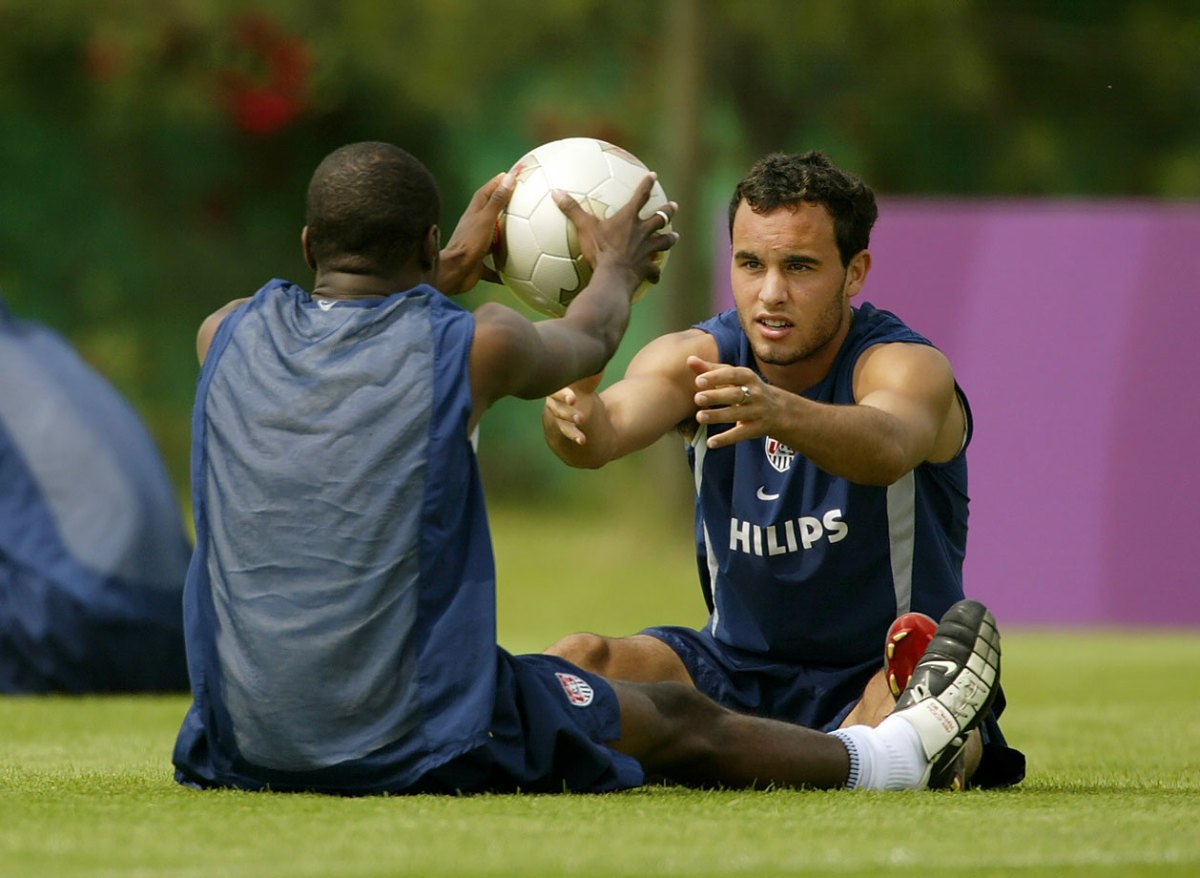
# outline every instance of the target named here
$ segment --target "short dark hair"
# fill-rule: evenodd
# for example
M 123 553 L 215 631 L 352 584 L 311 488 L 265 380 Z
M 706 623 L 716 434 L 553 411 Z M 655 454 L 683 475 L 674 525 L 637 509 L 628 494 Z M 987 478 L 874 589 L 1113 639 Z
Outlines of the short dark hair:
M 418 159 L 396 146 L 380 142 L 363 142 L 346 145 L 329 154 L 315 170 L 307 191 L 306 220 L 310 252 L 319 267 L 361 273 L 395 270 L 405 263 L 422 243 L 430 228 L 438 222 L 441 199 L 433 176 Z
M 839 169 L 823 152 L 812 151 L 793 155 L 777 153 L 759 159 L 737 185 L 730 202 L 728 216 L 731 234 L 736 211 L 743 200 L 757 213 L 767 213 L 784 206 L 794 205 L 802 201 L 823 204 L 833 216 L 836 241 L 843 266 L 848 265 L 852 257 L 869 246 L 870 233 L 878 213 L 874 192 L 857 176 Z

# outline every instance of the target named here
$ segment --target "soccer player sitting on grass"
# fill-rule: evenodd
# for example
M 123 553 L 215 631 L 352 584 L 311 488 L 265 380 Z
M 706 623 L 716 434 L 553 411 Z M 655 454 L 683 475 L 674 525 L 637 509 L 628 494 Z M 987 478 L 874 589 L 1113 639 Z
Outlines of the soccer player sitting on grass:
M 215 312 L 200 328 L 198 350 L 202 364 L 193 419 L 193 494 L 198 540 L 185 591 L 185 629 L 193 696 L 173 753 L 179 782 L 199 787 L 320 791 L 340 794 L 476 791 L 601 791 L 631 787 L 651 775 L 691 784 L 920 788 L 952 762 L 992 702 L 999 678 L 999 638 L 987 609 L 970 601 L 951 607 L 894 715 L 875 728 L 856 726 L 833 734 L 730 712 L 688 685 L 610 682 L 551 655 L 510 656 L 495 643 L 495 580 L 490 538 L 471 436 L 488 407 L 504 396 L 534 399 L 601 369 L 615 351 L 629 319 L 631 297 L 641 281 L 658 277 L 653 256 L 675 244 L 676 234 L 660 232 L 677 208 L 639 220 L 653 177 L 647 176 L 627 205 L 606 221 L 596 220 L 561 192 L 556 200 L 574 223 L 595 275 L 561 318 L 533 323 L 500 304 L 484 304 L 472 315 L 447 299 L 480 279 L 496 219 L 514 187 L 512 174 L 495 177 L 476 193 L 444 249 L 440 249 L 438 190 L 430 173 L 408 153 L 385 143 L 359 143 L 335 151 L 317 167 L 309 187 L 303 250 L 316 274 L 312 293 L 279 279 Z
M 644 447 L 677 428 L 684 436 L 694 476 L 697 559 L 710 619 L 702 629 L 660 625 L 623 639 L 577 633 L 547 650 L 607 677 L 638 681 L 673 680 L 695 686 L 727 707 L 827 730 L 859 723 L 876 724 L 891 712 L 941 614 L 963 595 L 962 570 L 967 530 L 966 449 L 973 431 L 967 402 L 944 355 L 893 315 L 867 304 L 851 308 L 872 267 L 868 239 L 878 211 L 872 189 L 819 153 L 766 156 L 738 183 L 729 206 L 734 307 L 690 329 L 654 339 L 633 358 L 623 379 L 597 394 L 597 376 L 556 393 L 544 404 L 544 428 L 549 446 L 570 465 L 595 468 Z M 979 786 L 1008 786 L 1024 777 L 1024 756 L 1008 747 L 996 720 L 1005 706 L 1002 692 L 957 770 L 941 780 L 960 789 L 973 772 Z

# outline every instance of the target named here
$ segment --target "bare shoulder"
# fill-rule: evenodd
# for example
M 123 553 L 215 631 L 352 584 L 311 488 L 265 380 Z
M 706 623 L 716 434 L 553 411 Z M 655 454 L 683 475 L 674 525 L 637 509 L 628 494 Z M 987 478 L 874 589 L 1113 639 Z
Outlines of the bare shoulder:
M 523 365 L 525 361 L 534 359 L 534 353 L 542 347 L 536 325 L 515 310 L 497 302 L 486 302 L 473 311 L 475 326 L 470 356 L 473 378 L 477 384 L 483 385 L 495 381 L 498 388 L 507 386 L 508 382 L 502 379 L 501 372 L 513 377 L 525 371 Z M 498 394 L 503 395 L 511 389 L 498 390 Z
M 205 360 L 212 340 L 221 324 L 230 313 L 240 306 L 250 301 L 250 297 L 243 297 L 229 302 L 205 318 L 200 327 L 197 334 L 197 358 L 202 365 Z
M 485 302 L 474 310 L 476 343 L 483 339 L 485 344 L 494 344 L 502 346 L 518 343 L 533 330 L 532 323 L 513 309 L 497 302 Z
M 522 352 L 537 342 L 535 329 L 532 323 L 514 310 L 497 302 L 485 302 L 473 312 L 475 327 L 470 356 L 473 385 L 478 393 L 493 383 L 500 388 L 508 383 L 502 379 L 502 373 L 517 371 Z M 496 396 L 504 394 L 498 390 Z
M 860 399 L 873 391 L 886 388 L 904 390 L 941 392 L 947 395 L 953 393 L 954 373 L 948 358 L 939 350 L 931 345 L 913 342 L 891 342 L 874 345 L 862 353 L 855 365 L 853 378 L 855 399 Z
M 929 439 L 921 459 L 932 462 L 944 462 L 956 456 L 964 446 L 968 427 L 965 408 L 957 391 L 953 369 L 947 357 L 935 347 L 919 343 L 885 343 L 868 348 L 856 364 L 853 382 L 855 400 L 889 411 Z

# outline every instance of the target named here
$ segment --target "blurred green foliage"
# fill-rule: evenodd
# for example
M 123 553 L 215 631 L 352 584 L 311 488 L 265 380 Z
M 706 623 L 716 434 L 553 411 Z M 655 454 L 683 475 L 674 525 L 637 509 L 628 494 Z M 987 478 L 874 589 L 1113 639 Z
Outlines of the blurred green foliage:
M 658 170 L 669 195 L 683 144 L 693 150 L 703 171 L 685 209 L 705 218 L 719 209 L 743 169 L 763 151 L 822 148 L 887 194 L 1200 198 L 1200 5 L 1192 0 L 1011 0 L 1003 4 L 978 0 L 558 0 L 412 0 L 392 5 L 363 0 L 0 0 L 0 291 L 15 312 L 56 326 L 133 401 L 152 429 L 181 488 L 186 485 L 195 329 L 207 312 L 277 276 L 308 282 L 298 243 L 307 175 L 325 153 L 344 142 L 389 139 L 423 158 L 442 182 L 448 228 L 476 187 L 538 143 L 563 136 L 588 135 L 619 142 Z M 542 491 L 616 491 L 566 471 L 540 446 L 536 403 L 503 404 L 487 423 L 482 454 L 490 488 L 504 496 L 537 497 Z M 631 351 L 673 320 L 666 297 L 692 297 L 701 313 L 709 290 L 673 288 L 669 269 L 664 288 L 638 306 L 631 334 L 609 375 L 619 374 Z M 684 58 L 698 59 L 694 114 L 678 114 L 670 76 Z M 705 267 L 715 233 L 685 240 L 672 257 Z M 616 471 L 629 487 L 649 481 L 645 465 Z M 517 304 L 504 290 L 484 285 L 466 304 L 492 297 Z M 687 13 L 701 24 L 689 38 L 677 26 Z M 669 130 L 680 119 L 697 119 L 693 131 Z

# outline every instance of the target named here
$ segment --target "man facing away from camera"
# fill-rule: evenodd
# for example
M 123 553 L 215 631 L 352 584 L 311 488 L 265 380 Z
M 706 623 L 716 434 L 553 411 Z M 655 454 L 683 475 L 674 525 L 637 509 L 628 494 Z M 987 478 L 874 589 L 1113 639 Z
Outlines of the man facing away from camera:
M 611 678 L 639 681 L 672 680 L 696 687 L 731 709 L 787 720 L 827 731 L 860 723 L 874 725 L 891 713 L 945 610 L 963 597 L 962 568 L 967 532 L 966 449 L 972 434 L 970 410 L 946 356 L 893 315 L 868 304 L 850 307 L 872 268 L 868 237 L 878 212 L 872 189 L 819 153 L 765 156 L 738 183 L 729 206 L 734 307 L 692 328 L 654 339 L 633 358 L 623 378 L 597 394 L 598 375 L 547 398 L 543 418 L 548 445 L 569 465 L 594 468 L 645 447 L 676 428 L 684 435 L 696 489 L 696 544 L 701 583 L 711 616 L 702 629 L 660 625 L 621 639 L 582 633 L 564 638 L 547 651 Z M 938 781 L 960 789 L 971 775 L 983 786 L 1009 785 L 1024 777 L 1024 757 L 1007 746 L 995 719 L 1004 707 L 1003 694 L 958 764 Z
M 476 193 L 445 248 L 440 248 L 438 188 L 426 167 L 395 145 L 367 142 L 338 148 L 317 167 L 310 184 L 301 246 L 316 275 L 312 291 L 275 279 L 250 298 L 231 302 L 203 323 L 197 340 L 201 366 L 193 422 L 193 488 L 197 541 L 185 592 L 184 616 L 193 699 L 175 745 L 177 780 L 190 786 L 313 791 L 343 794 L 478 791 L 603 791 L 631 787 L 652 776 L 699 785 L 920 788 L 954 759 L 992 701 L 999 677 L 999 636 L 984 606 L 966 601 L 950 609 L 894 715 L 875 728 L 860 725 L 831 734 L 726 710 L 693 688 L 676 683 L 614 683 L 551 655 L 511 656 L 496 644 L 494 562 L 471 435 L 488 407 L 503 396 L 535 399 L 600 370 L 614 353 L 628 323 L 631 296 L 644 279 L 657 280 L 656 255 L 674 245 L 676 235 L 662 231 L 677 208 L 672 202 L 645 220 L 637 218 L 654 178 L 648 175 L 627 205 L 606 221 L 595 220 L 562 192 L 555 198 L 576 227 L 594 276 L 561 318 L 534 323 L 496 302 L 469 313 L 448 299 L 479 280 L 499 212 L 513 191 L 513 175 L 498 175 Z

